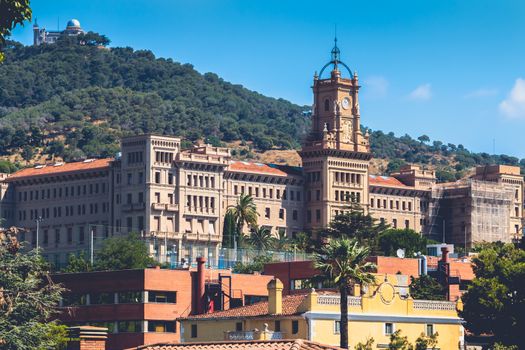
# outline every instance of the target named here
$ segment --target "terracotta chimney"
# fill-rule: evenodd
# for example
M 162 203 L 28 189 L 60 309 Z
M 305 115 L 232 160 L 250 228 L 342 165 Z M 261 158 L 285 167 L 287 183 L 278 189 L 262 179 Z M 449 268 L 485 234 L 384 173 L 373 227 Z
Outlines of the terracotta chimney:
M 205 302 L 205 265 L 206 259 L 203 257 L 196 257 L 197 265 L 197 314 L 201 314 L 205 313 L 206 309 Z
M 69 338 L 70 338 L 67 344 L 67 350 L 106 350 L 106 345 L 107 333 L 108 329 L 103 327 L 86 326 L 68 327 Z
M 446 264 L 448 261 L 448 255 L 449 251 L 447 246 L 443 246 L 441 249 L 442 255 L 442 262 Z
M 267 286 L 268 292 L 268 310 L 269 314 L 273 315 L 278 314 L 282 314 L 282 298 L 283 284 L 279 279 L 275 278 L 269 282 Z

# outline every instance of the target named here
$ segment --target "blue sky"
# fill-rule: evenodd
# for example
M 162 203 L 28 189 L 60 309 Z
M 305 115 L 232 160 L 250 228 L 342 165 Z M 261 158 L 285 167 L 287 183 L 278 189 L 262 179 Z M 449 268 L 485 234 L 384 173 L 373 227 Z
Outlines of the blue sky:
M 524 134 L 525 128 L 525 1 L 486 1 L 482 0 L 434 1 L 371 0 L 326 2 L 316 1 L 266 1 L 142 0 L 115 1 L 103 0 L 52 1 L 32 0 L 33 13 L 40 25 L 50 29 L 57 29 L 57 18 L 62 29 L 69 18 L 77 18 L 85 29 L 106 34 L 112 41 L 112 46 L 130 46 L 136 49 L 150 49 L 157 55 L 192 64 L 201 72 L 215 72 L 225 79 L 270 96 L 284 98 L 299 104 L 310 104 L 312 76 L 329 58 L 336 23 L 342 60 L 358 72 L 362 85 L 361 104 L 362 122 L 369 127 L 402 135 L 406 133 L 414 137 L 424 134 L 435 140 L 463 145 L 471 150 L 492 153 L 494 142 L 496 152 L 525 158 Z M 32 42 L 31 25 L 15 29 L 13 38 L 27 44 Z

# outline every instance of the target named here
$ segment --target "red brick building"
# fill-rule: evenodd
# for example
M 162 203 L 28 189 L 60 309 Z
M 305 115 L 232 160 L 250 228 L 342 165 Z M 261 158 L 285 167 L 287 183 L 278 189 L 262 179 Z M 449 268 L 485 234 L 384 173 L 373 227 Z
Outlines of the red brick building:
M 201 270 L 179 270 L 149 269 L 56 274 L 51 277 L 57 283 L 62 283 L 68 292 L 64 293 L 61 305 L 63 311 L 59 319 L 69 326 L 80 326 L 89 325 L 109 328 L 109 332 L 107 341 L 108 349 L 121 349 L 162 342 L 177 342 L 179 338 L 179 326 L 174 319 L 184 316 L 216 310 L 228 309 L 234 306 L 248 305 L 254 302 L 267 299 L 267 284 L 274 276 L 233 274 L 228 270 L 206 270 L 201 262 Z

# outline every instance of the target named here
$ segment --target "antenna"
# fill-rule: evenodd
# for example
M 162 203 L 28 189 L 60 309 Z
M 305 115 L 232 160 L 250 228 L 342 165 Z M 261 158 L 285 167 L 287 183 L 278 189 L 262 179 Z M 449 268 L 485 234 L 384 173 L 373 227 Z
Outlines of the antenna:
M 60 20 L 59 19 L 59 15 L 57 18 L 57 31 L 59 31 L 60 30 L 59 25 Z
M 397 248 L 396 254 L 398 258 L 405 258 L 405 249 L 399 248 L 398 250 Z
M 497 154 L 496 153 L 495 148 L 496 150 L 496 142 L 494 137 L 493 139 L 493 155 Z

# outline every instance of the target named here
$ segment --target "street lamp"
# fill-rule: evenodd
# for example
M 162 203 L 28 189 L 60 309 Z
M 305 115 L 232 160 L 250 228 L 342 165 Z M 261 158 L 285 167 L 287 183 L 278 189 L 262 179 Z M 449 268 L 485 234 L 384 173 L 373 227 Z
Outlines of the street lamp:
M 38 253 L 39 247 L 39 230 L 40 222 L 44 221 L 42 220 L 44 219 L 40 216 L 35 219 L 36 223 L 36 249 Z

